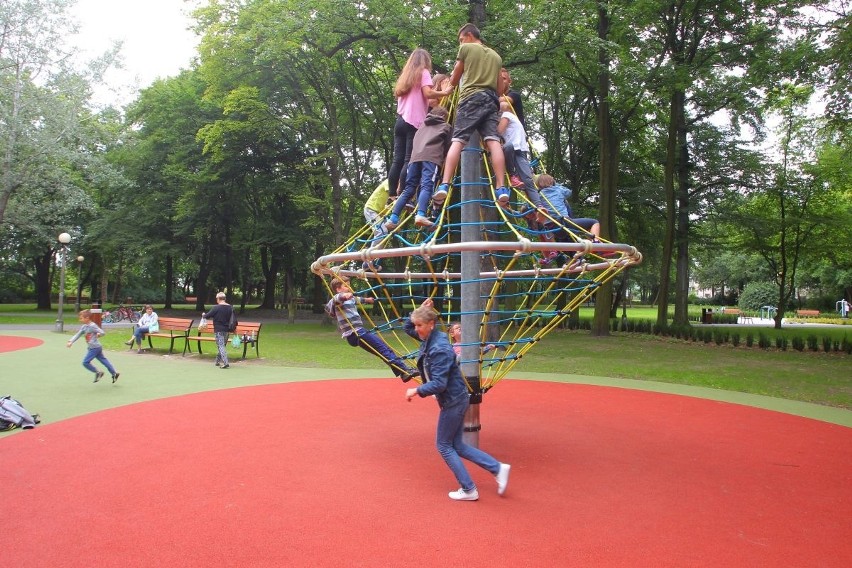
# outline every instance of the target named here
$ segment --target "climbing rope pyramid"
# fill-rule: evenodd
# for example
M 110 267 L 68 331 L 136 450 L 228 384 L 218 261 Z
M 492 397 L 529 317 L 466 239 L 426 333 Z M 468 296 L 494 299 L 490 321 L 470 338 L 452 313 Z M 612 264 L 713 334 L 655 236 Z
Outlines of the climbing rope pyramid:
M 406 214 L 392 232 L 375 234 L 373 226 L 365 225 L 335 251 L 316 260 L 311 270 L 324 278 L 331 296 L 330 281 L 334 278 L 346 279 L 356 295 L 375 298 L 373 305 L 359 304 L 365 329 L 379 334 L 402 359 L 416 360 L 418 343 L 401 331 L 405 317 L 429 297 L 446 325 L 461 320 L 465 332 L 475 320 L 476 339 L 470 342 L 470 331 L 462 337 L 462 371 L 476 364 L 483 392 L 494 386 L 535 344 L 596 293 L 600 286 L 626 268 L 641 262 L 641 254 L 631 245 L 592 241 L 582 229 L 563 222 L 574 242 L 541 242 L 541 230 L 528 227 L 520 210 L 526 205 L 524 195 L 517 194 L 511 208 L 497 207 L 488 177 L 483 177 L 473 183 L 455 183 L 441 211 L 434 213 L 435 225 L 427 230 L 414 227 L 414 215 Z M 463 306 L 462 292 L 474 288 L 475 304 Z M 540 265 L 544 253 L 558 250 L 557 258 L 548 266 Z M 453 194 L 460 186 L 463 199 Z M 487 187 L 493 195 L 482 195 Z M 497 348 L 486 351 L 487 344 Z
M 641 254 L 632 246 L 599 240 L 568 220 L 537 211 L 523 191 L 512 191 L 513 199 L 506 207 L 498 205 L 487 158 L 476 137 L 462 153 L 460 180 L 457 176 L 442 207 L 432 209 L 430 218 L 435 225 L 425 228 L 415 226 L 413 213 L 407 210 L 390 233 L 380 226 L 392 207 L 388 204 L 374 225 L 364 225 L 332 253 L 320 257 L 312 264 L 312 272 L 323 277 L 330 296 L 332 279 L 346 279 L 355 294 L 375 302 L 357 304 L 366 330 L 379 334 L 395 353 L 413 364 L 418 355 L 418 342 L 401 331 L 408 314 L 430 297 L 445 327 L 456 321 L 462 324 L 461 367 L 472 393 L 486 392 L 508 373 L 548 333 L 594 296 L 598 289 L 624 269 L 641 263 Z M 552 236 L 558 232 L 569 237 L 561 242 L 555 242 Z

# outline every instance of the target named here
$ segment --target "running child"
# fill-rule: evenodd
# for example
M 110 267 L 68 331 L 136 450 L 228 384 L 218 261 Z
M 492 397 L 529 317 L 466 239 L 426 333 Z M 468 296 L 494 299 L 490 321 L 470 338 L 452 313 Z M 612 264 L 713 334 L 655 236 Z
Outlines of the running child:
M 105 332 L 96 324 L 91 321 L 91 310 L 85 309 L 79 312 L 79 320 L 82 324 L 80 329 L 67 343 L 67 347 L 71 348 L 75 341 L 84 335 L 87 343 L 87 351 L 81 364 L 88 370 L 95 374 L 93 382 L 98 382 L 104 375 L 104 371 L 100 371 L 90 362 L 95 358 L 110 372 L 113 384 L 118 380 L 119 374 L 103 353 L 103 348 L 99 341 L 99 337 L 105 335 Z

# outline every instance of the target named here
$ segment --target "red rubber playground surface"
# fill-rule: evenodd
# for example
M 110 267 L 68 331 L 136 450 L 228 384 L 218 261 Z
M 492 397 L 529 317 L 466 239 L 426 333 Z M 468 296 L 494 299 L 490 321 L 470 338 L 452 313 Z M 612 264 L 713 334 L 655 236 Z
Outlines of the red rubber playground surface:
M 471 466 L 481 494 L 479 502 L 451 502 L 445 494 L 457 486 L 433 446 L 437 406 L 431 398 L 405 403 L 403 384 L 385 378 L 291 383 L 220 390 L 129 405 L 42 426 L 1 439 L 4 527 L 0 534 L 4 563 L 13 566 L 476 566 L 491 567 L 546 566 L 852 566 L 852 429 L 761 409 L 681 396 L 601 386 L 505 380 L 485 396 L 480 446 L 513 466 L 506 496 L 498 497 L 492 476 Z
M 0 353 L 32 348 L 42 345 L 43 343 L 42 339 L 16 336 L 4 336 L 0 335 Z

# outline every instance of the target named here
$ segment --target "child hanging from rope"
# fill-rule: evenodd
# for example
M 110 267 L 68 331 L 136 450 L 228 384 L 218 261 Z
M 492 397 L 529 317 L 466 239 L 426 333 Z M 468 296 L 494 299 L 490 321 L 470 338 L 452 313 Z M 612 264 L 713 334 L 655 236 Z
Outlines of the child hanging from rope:
M 448 111 L 434 99 L 429 100 L 430 109 L 423 124 L 415 133 L 411 156 L 406 176 L 405 188 L 397 201 L 389 218 L 383 225 L 384 230 L 391 231 L 398 225 L 402 210 L 414 195 L 419 184 L 420 190 L 416 205 L 415 226 L 429 228 L 435 224 L 426 216 L 429 200 L 433 201 L 433 212 L 441 209 L 447 193 L 432 196 L 439 171 L 449 148 L 452 128 L 447 122 Z M 442 90 L 448 78 L 444 75 L 436 75 L 432 82 Z
M 535 182 L 538 187 L 548 215 L 552 219 L 548 219 L 540 226 L 544 232 L 541 240 L 561 242 L 576 242 L 574 226 L 578 226 L 592 236 L 593 242 L 600 242 L 600 224 L 597 219 L 585 218 L 573 218 L 571 209 L 568 201 L 572 193 L 570 189 L 555 182 L 554 178 L 548 174 L 541 174 L 536 178 Z M 543 265 L 548 264 L 559 255 L 559 251 L 548 251 L 539 262 Z
M 338 328 L 342 335 L 352 347 L 360 347 L 370 353 L 377 356 L 391 368 L 392 372 L 404 382 L 408 382 L 413 378 L 419 376 L 419 371 L 409 367 L 404 362 L 382 339 L 378 334 L 365 330 L 357 305 L 362 303 L 373 304 L 375 299 L 370 297 L 362 298 L 354 294 L 347 282 L 337 278 L 331 281 L 331 289 L 335 293 L 324 309 L 331 316 L 336 318 Z

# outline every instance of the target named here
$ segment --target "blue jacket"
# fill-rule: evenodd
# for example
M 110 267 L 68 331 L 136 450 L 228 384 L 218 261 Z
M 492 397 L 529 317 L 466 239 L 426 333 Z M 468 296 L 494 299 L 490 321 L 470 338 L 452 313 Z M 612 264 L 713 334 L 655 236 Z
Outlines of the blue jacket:
M 435 328 L 426 340 L 421 341 L 420 352 L 417 362 L 417 367 L 424 383 L 417 387 L 417 392 L 420 397 L 435 395 L 440 407 L 445 408 L 469 401 L 469 391 L 456 360 L 456 355 L 446 334 Z M 419 340 L 410 317 L 404 321 L 404 329 L 407 334 Z

